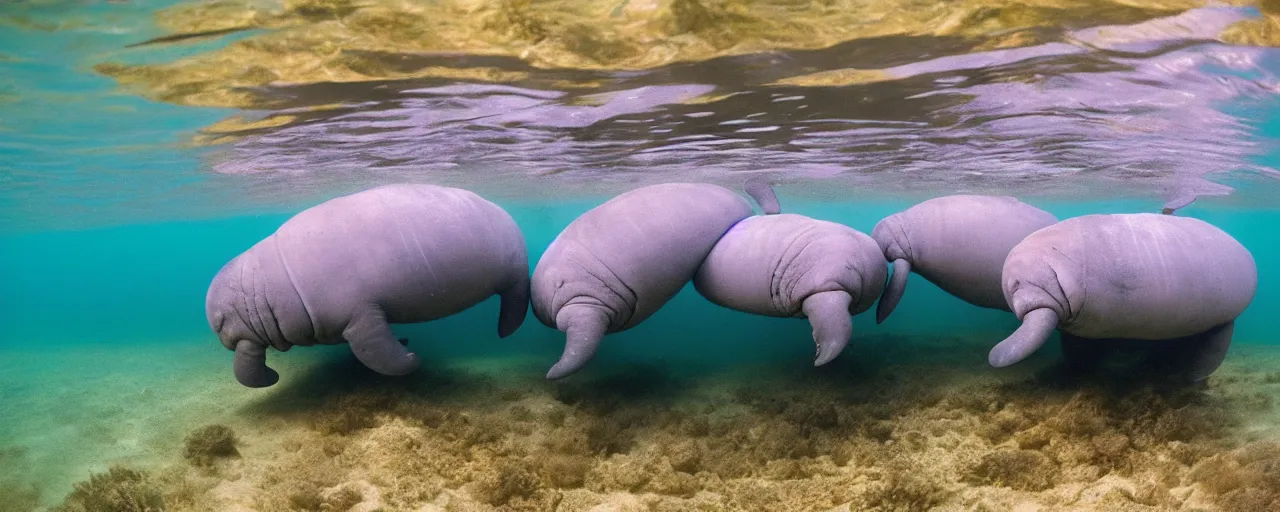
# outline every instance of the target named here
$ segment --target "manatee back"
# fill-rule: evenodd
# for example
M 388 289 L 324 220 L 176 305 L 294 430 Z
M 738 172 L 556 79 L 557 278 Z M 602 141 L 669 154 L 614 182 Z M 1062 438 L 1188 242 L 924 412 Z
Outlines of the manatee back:
M 548 248 L 535 268 L 532 286 L 535 314 L 545 323 L 552 326 L 558 309 L 574 297 L 590 297 L 594 300 L 616 302 L 605 306 L 628 317 L 611 328 L 615 331 L 631 327 L 646 319 L 690 281 L 717 241 L 737 222 L 753 214 L 751 207 L 745 198 L 725 188 L 711 184 L 669 183 L 644 187 L 621 194 L 585 213 L 568 225 Z M 619 297 L 633 297 L 634 308 L 629 305 L 619 312 Z
M 989 308 L 1008 309 L 1001 287 L 1001 272 L 1006 258 L 1011 250 L 1031 233 L 1056 223 L 1057 219 L 1052 214 L 1008 196 L 951 195 L 922 202 L 898 214 L 898 227 L 885 230 L 876 240 L 883 247 L 889 246 L 889 236 L 912 265 L 912 270 L 949 293 L 972 304 Z
M 789 306 L 798 312 L 805 298 L 816 293 L 840 290 L 850 293 L 853 299 L 848 312 L 855 315 L 865 311 L 875 304 L 886 284 L 888 272 L 877 242 L 869 235 L 842 224 L 823 220 L 811 219 L 812 226 L 802 243 L 789 248 L 787 257 L 793 260 L 791 267 L 778 281 L 780 286 L 791 289 Z
M 1040 252 L 1057 250 L 1063 253 L 1059 260 L 1077 269 L 1063 274 L 1079 281 L 1081 296 L 1078 312 L 1061 326 L 1068 332 L 1086 338 L 1170 339 L 1199 333 L 1238 317 L 1251 302 L 1256 292 L 1257 273 L 1255 261 L 1247 249 L 1224 231 L 1199 219 L 1149 213 L 1134 214 L 1091 215 L 1073 218 L 1047 229 L 1055 232 L 1067 244 L 1040 246 Z
M 695 275 L 694 284 L 700 294 L 719 305 L 757 314 L 776 316 L 795 316 L 800 314 L 804 299 L 815 293 L 840 290 L 850 292 L 854 298 L 853 309 L 860 312 L 870 307 L 883 289 L 887 273 L 880 249 L 872 238 L 845 225 L 794 214 L 776 214 L 750 217 L 736 224 L 717 243 Z
M 778 268 L 781 264 L 785 248 L 799 235 L 802 228 L 791 213 L 761 216 L 751 216 L 737 223 L 720 238 L 698 269 L 693 279 L 695 289 L 712 303 L 737 310 L 763 315 L 786 316 L 785 310 L 776 305 L 773 282 Z
M 295 215 L 273 234 L 298 290 L 314 314 L 340 315 L 353 310 L 358 303 L 381 305 L 392 323 L 412 323 L 449 316 L 489 297 L 516 275 L 528 275 L 526 246 L 521 231 L 507 211 L 467 190 L 422 184 L 400 184 L 374 188 L 327 201 Z

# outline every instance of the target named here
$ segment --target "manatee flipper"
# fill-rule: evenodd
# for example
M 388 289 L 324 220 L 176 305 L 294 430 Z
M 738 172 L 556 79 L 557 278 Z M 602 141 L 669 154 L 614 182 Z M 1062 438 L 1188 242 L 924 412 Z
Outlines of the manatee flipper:
M 1187 206 L 1194 202 L 1199 197 L 1193 192 L 1185 192 L 1168 199 L 1163 206 L 1161 213 L 1167 215 L 1172 215 L 1178 210 Z
M 812 328 L 812 336 L 816 346 L 814 365 L 816 367 L 826 364 L 838 356 L 848 344 L 852 333 L 852 318 L 848 311 L 853 298 L 846 291 L 827 291 L 811 295 L 803 301 L 802 310 L 808 318 Z
M 530 299 L 530 280 L 526 277 L 500 293 L 501 301 L 498 324 L 498 338 L 504 338 L 514 333 L 523 323 L 527 315 Z
M 780 203 L 776 195 L 769 182 L 764 177 L 756 177 L 747 181 L 744 186 L 745 191 L 753 198 L 760 207 L 763 213 L 770 215 L 781 213 Z
M 893 263 L 893 271 L 889 281 L 877 305 L 876 323 L 881 324 L 894 310 L 903 296 L 911 268 L 910 262 L 904 259 L 896 259 Z
M 1066 364 L 1076 371 L 1086 370 L 1094 366 L 1105 355 L 1107 346 L 1105 342 L 1083 338 L 1061 331 L 1060 338 L 1062 355 Z
M 393 333 L 383 314 L 379 309 L 373 307 L 356 315 L 343 332 L 343 337 L 347 340 L 354 355 L 368 368 L 380 374 L 390 376 L 399 376 L 408 374 L 418 369 L 420 362 L 416 354 L 409 352 L 406 346 Z
M 265 346 L 246 340 L 239 340 L 236 346 L 233 367 L 235 377 L 239 383 L 247 387 L 258 388 L 271 386 L 278 382 L 279 374 L 265 364 L 265 356 L 266 350 Z
M 553 380 L 563 378 L 578 371 L 593 358 L 609 326 L 609 320 L 605 311 L 597 307 L 582 305 L 567 305 L 556 315 L 556 328 L 566 333 L 566 343 L 564 351 L 560 359 L 547 373 L 546 378 Z
M 1029 356 L 1044 345 L 1059 322 L 1059 315 L 1050 308 L 1042 308 L 1032 310 L 1024 315 L 1021 326 L 1012 334 L 994 347 L 989 353 L 989 363 L 992 367 L 999 368 L 1008 366 L 1018 362 Z
M 1194 338 L 1188 349 L 1187 373 L 1192 382 L 1198 382 L 1204 380 L 1218 368 L 1224 360 L 1232 340 L 1234 329 L 1234 320 L 1208 330 Z

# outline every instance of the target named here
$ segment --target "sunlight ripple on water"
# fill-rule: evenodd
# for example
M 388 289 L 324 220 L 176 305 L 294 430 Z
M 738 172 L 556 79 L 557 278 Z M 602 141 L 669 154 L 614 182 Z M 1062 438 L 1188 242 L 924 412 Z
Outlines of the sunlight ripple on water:
M 294 124 L 253 132 L 221 151 L 212 166 L 217 172 L 236 175 L 283 173 L 338 174 L 366 171 L 387 175 L 437 175 L 460 184 L 500 180 L 523 184 L 553 174 L 553 181 L 645 183 L 676 179 L 734 182 L 741 173 L 764 171 L 783 181 L 830 177 L 880 188 L 998 189 L 1043 192 L 1082 186 L 1133 187 L 1142 195 L 1225 194 L 1232 189 L 1202 178 L 1234 171 L 1276 173 L 1251 161 L 1262 152 L 1249 124 L 1220 109 L 1225 103 L 1261 98 L 1276 91 L 1278 81 L 1265 62 L 1277 60 L 1272 49 L 1223 45 L 1210 38 L 1241 15 L 1236 9 L 1201 9 L 1135 26 L 1095 28 L 1071 33 L 1072 42 L 936 58 L 884 69 L 885 79 L 833 86 L 734 83 L 692 70 L 679 74 L 704 78 L 703 83 L 655 84 L 646 74 L 612 75 L 608 92 L 584 95 L 508 86 L 458 84 L 393 90 L 396 84 L 349 86 L 342 91 L 348 106 L 320 112 L 285 111 L 300 117 Z M 304 107 L 322 86 L 285 91 Z M 772 73 L 786 74 L 789 59 L 775 57 Z

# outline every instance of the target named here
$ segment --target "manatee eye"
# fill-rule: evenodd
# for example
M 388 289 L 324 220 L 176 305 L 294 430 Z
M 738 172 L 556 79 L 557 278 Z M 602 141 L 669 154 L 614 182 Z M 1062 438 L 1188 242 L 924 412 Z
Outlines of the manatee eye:
M 215 313 L 213 317 L 214 322 L 214 331 L 221 331 L 225 318 L 223 312 L 220 311 Z

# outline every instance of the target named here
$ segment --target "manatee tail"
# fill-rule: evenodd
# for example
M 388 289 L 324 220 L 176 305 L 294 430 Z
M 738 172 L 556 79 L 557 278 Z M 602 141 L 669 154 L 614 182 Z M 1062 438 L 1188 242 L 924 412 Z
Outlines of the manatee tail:
M 781 212 L 780 203 L 771 185 L 767 179 L 763 177 L 755 177 L 748 180 L 744 186 L 745 191 L 754 199 L 764 213 L 768 215 L 777 214 Z
M 1021 326 L 1011 335 L 997 345 L 990 351 L 988 360 L 990 365 L 997 368 L 1005 367 L 1021 361 L 1043 346 L 1059 322 L 1059 315 L 1050 308 L 1041 308 L 1030 311 L 1023 317 Z
M 827 291 L 811 295 L 802 302 L 802 309 L 812 327 L 812 336 L 817 347 L 814 363 L 815 367 L 827 364 L 838 356 L 848 344 L 852 333 L 852 318 L 848 311 L 853 298 L 846 291 Z
M 525 320 L 528 311 L 530 299 L 530 280 L 528 276 L 524 276 L 516 283 L 500 293 L 501 303 L 498 322 L 498 338 L 505 338 L 516 332 Z
M 1194 382 L 1202 381 L 1211 375 L 1221 364 L 1224 360 L 1232 340 L 1234 328 L 1234 320 L 1216 327 L 1198 336 L 1191 349 L 1190 358 L 1188 366 L 1188 377 Z
M 265 359 L 266 346 L 246 340 L 239 340 L 236 346 L 233 367 L 236 380 L 246 387 L 259 388 L 272 386 L 278 382 L 279 376 L 276 371 L 266 366 Z
M 893 263 L 893 270 L 892 275 L 877 305 L 876 318 L 876 323 L 881 324 L 894 310 L 899 303 L 904 293 L 911 267 L 911 263 L 904 259 L 896 259 Z
M 562 356 L 546 375 L 546 379 L 555 380 L 563 378 L 577 372 L 593 358 L 608 328 L 609 320 L 605 312 L 597 307 L 577 305 L 567 305 L 556 315 L 556 327 L 566 333 L 566 345 Z

